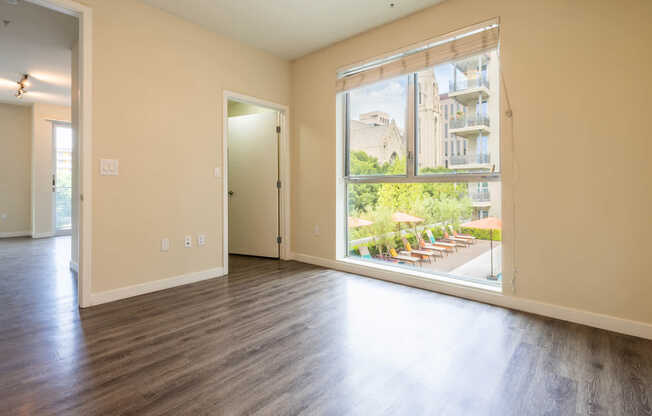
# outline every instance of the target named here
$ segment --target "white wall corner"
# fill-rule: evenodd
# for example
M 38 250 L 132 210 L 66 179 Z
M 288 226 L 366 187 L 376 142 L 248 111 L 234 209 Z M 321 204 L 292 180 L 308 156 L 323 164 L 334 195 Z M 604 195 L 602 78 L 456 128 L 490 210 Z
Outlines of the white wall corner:
M 225 276 L 224 267 L 209 269 L 202 271 L 189 273 L 164 279 L 144 283 L 101 292 L 95 293 L 91 293 L 90 306 L 93 306 L 141 295 L 171 288 L 210 279 Z

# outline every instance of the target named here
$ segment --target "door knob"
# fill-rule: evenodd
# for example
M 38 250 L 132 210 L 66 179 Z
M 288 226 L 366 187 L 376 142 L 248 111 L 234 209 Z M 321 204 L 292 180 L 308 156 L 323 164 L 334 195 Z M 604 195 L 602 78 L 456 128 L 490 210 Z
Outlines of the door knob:
M 228 195 L 231 196 L 233 196 L 234 192 L 232 191 L 228 191 Z

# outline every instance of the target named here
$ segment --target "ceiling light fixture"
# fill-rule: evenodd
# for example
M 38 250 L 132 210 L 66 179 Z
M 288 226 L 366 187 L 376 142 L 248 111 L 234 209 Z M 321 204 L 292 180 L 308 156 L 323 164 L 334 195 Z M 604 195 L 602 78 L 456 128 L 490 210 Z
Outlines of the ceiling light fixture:
M 22 78 L 17 83 L 19 86 L 15 94 L 14 94 L 16 98 L 21 99 L 22 99 L 24 95 L 27 91 L 25 89 L 29 76 L 28 74 L 23 74 Z

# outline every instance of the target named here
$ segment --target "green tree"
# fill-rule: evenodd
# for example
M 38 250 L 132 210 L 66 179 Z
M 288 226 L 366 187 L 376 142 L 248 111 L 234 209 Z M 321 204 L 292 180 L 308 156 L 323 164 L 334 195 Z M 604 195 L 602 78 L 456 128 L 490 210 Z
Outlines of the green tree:
M 384 168 L 380 166 L 378 159 L 369 155 L 363 151 L 352 151 L 350 154 L 350 175 L 364 175 L 381 174 Z

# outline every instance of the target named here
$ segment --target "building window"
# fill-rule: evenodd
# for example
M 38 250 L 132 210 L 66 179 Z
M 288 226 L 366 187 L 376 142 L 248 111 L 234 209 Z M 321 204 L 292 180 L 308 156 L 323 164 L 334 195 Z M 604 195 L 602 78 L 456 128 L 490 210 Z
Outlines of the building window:
M 344 151 L 344 178 L 340 185 L 345 213 L 340 219 L 345 241 L 341 240 L 343 250 L 337 254 L 374 264 L 403 268 L 407 272 L 412 271 L 483 283 L 489 285 L 500 285 L 500 230 L 487 231 L 500 225 L 500 187 L 498 93 L 498 52 L 493 46 L 479 55 L 457 51 L 453 60 L 383 80 L 383 74 L 398 74 L 404 66 L 399 63 L 387 70 L 373 66 L 341 76 L 343 121 Z M 479 62 L 485 62 L 489 88 L 481 93 L 471 88 L 465 92 L 460 82 L 453 96 L 440 83 L 450 81 L 443 73 L 470 78 L 481 71 Z M 454 108 L 463 109 L 465 104 L 466 115 L 484 112 L 492 123 L 476 125 L 455 117 Z M 496 150 L 490 155 L 491 163 L 479 164 L 469 152 Z M 442 109 L 446 122 L 438 124 L 436 112 Z M 484 41 L 472 51 L 481 50 L 488 44 Z M 434 104 L 428 109 L 417 105 L 425 102 Z M 365 84 L 368 80 L 381 78 L 378 82 Z M 366 71 L 379 71 L 367 77 Z M 482 93 L 486 97 L 484 101 L 476 95 Z M 393 60 L 380 65 L 394 65 Z M 435 88 L 428 88 L 432 79 Z M 469 37 L 480 32 L 470 31 Z

